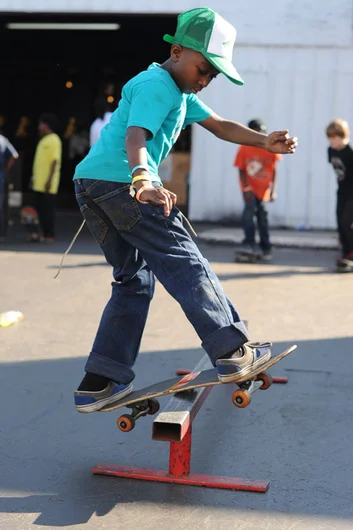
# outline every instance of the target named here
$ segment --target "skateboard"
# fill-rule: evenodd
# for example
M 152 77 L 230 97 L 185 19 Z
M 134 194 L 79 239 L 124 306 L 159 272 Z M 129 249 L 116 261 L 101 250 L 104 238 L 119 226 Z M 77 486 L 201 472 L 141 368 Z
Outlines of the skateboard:
M 287 356 L 297 348 L 296 344 L 292 346 L 273 357 L 268 361 L 245 376 L 235 382 L 227 383 L 223 383 L 219 381 L 217 371 L 215 368 L 199 372 L 192 372 L 181 378 L 178 377 L 163 381 L 133 392 L 116 403 L 109 404 L 102 408 L 99 412 L 109 412 L 124 407 L 130 408 L 132 410 L 131 414 L 125 414 L 119 417 L 117 421 L 117 425 L 120 430 L 124 432 L 130 432 L 135 426 L 136 420 L 143 416 L 156 414 L 160 407 L 159 402 L 156 398 L 168 395 L 185 392 L 190 392 L 197 388 L 217 385 L 221 384 L 226 385 L 234 384 L 239 388 L 232 393 L 232 401 L 235 406 L 239 408 L 244 408 L 250 405 L 252 394 L 259 389 L 264 390 L 268 389 L 272 383 L 272 378 L 266 371 Z
M 244 250 L 240 249 L 236 251 L 236 253 L 235 262 L 240 263 L 255 263 L 261 261 L 263 257 L 263 253 L 259 250 Z
M 30 206 L 26 206 L 21 209 L 20 214 L 20 218 L 21 222 L 26 228 L 27 235 L 25 239 L 29 242 L 40 242 L 40 231 L 39 220 L 37 211 L 34 207 Z

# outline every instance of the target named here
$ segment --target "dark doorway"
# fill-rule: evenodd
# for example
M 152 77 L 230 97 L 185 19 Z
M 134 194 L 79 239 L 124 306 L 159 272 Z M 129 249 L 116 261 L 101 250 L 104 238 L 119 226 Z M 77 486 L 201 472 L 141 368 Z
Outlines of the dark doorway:
M 59 207 L 70 208 L 74 203 L 72 191 L 72 174 L 78 159 L 73 157 L 70 151 L 70 139 L 74 131 L 88 131 L 94 117 L 94 102 L 99 95 L 108 98 L 113 110 L 119 100 L 122 85 L 132 76 L 147 67 L 152 61 L 163 62 L 169 55 L 169 45 L 162 40 L 163 33 L 173 33 L 176 25 L 176 16 L 164 15 L 135 15 L 113 14 L 101 16 L 97 15 L 24 14 L 18 15 L 0 15 L 0 42 L 2 51 L 0 61 L 0 120 L 3 132 L 20 152 L 21 160 L 17 170 L 19 174 L 16 185 L 24 194 L 28 191 L 34 152 L 38 140 L 37 121 L 41 112 L 55 112 L 60 118 L 60 134 L 63 140 L 63 159 L 62 174 L 58 200 Z M 32 23 L 118 23 L 120 28 L 114 31 L 68 30 L 27 30 L 9 29 L 9 23 Z M 189 141 L 189 133 L 185 133 L 186 145 Z

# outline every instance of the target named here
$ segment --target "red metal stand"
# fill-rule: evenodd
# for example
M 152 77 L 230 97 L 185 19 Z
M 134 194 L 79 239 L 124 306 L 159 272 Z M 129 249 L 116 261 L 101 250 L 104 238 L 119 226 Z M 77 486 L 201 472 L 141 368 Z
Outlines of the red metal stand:
M 131 478 L 150 481 L 209 487 L 236 490 L 240 490 L 256 492 L 266 492 L 269 486 L 269 482 L 264 480 L 255 480 L 255 481 L 239 478 L 233 478 L 227 477 L 196 474 L 190 474 L 190 466 L 192 439 L 192 428 L 191 424 L 181 442 L 170 442 L 169 467 L 168 471 L 150 469 L 138 468 L 127 466 L 103 465 L 98 465 L 91 471 L 95 474 L 109 475 L 118 477 Z
M 285 384 L 288 383 L 288 378 L 286 377 L 272 377 L 273 383 L 281 384 Z M 177 370 L 176 371 L 176 375 L 180 376 L 185 375 L 187 375 L 191 373 L 191 370 L 187 369 L 179 369 Z

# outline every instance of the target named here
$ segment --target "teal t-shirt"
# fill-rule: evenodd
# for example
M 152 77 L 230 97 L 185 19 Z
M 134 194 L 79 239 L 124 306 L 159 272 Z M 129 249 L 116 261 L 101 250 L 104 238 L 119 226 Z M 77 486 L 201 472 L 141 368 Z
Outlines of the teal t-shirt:
M 131 183 L 131 174 L 125 146 L 125 138 L 127 127 L 136 126 L 144 128 L 151 132 L 146 144 L 148 159 L 148 168 L 153 180 L 160 182 L 158 174 L 158 167 L 168 154 L 179 136 L 181 130 L 191 123 L 203 121 L 211 115 L 212 111 L 193 94 L 186 94 L 182 93 L 168 72 L 160 67 L 157 63 L 153 63 L 150 67 L 133 78 L 123 87 L 122 96 L 118 107 L 111 117 L 109 122 L 102 130 L 99 140 L 94 144 L 85 158 L 77 165 L 74 178 L 84 178 Z

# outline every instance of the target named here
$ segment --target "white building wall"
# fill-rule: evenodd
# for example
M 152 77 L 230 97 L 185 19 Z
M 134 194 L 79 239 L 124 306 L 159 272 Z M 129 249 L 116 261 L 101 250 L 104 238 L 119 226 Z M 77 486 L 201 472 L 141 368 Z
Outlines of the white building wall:
M 352 45 L 352 0 L 283 0 L 248 0 L 244 2 L 235 2 L 231 0 L 214 0 L 206 2 L 202 0 L 180 0 L 177 4 L 167 3 L 163 0 L 95 0 L 0 0 L 0 12 L 17 12 L 89 13 L 149 13 L 175 14 L 194 7 L 209 6 L 217 11 L 235 25 L 238 30 L 240 43 L 263 44 L 275 44 L 346 45 Z
M 180 0 L 178 4 L 167 4 L 161 0 L 49 0 L 0 0 L 0 12 L 127 13 L 150 13 L 171 14 L 207 4 L 233 23 L 238 30 L 238 41 L 233 59 L 245 81 L 244 87 L 236 87 L 225 79 L 217 78 L 201 96 L 219 115 L 245 123 L 252 117 L 261 116 L 266 120 L 269 129 L 289 128 L 291 133 L 299 136 L 300 146 L 295 155 L 285 157 L 279 164 L 279 199 L 270 207 L 272 224 L 292 226 L 334 227 L 335 179 L 326 159 L 327 144 L 324 132 L 326 124 L 335 117 L 346 118 L 353 128 L 353 4 L 352 0 L 271 0 L 265 2 L 250 0 L 241 3 L 228 0 L 205 2 L 201 0 Z M 198 126 L 194 126 L 192 158 L 190 218 L 194 220 L 218 220 L 239 215 L 242 207 L 237 181 L 237 173 L 232 165 L 237 147 L 218 140 Z
M 353 126 L 353 49 L 327 48 L 239 47 L 237 51 L 237 65 L 246 82 L 243 87 L 235 87 L 225 79 L 219 78 L 213 82 L 214 86 L 203 93 L 203 99 L 218 115 L 244 123 L 254 117 L 264 117 L 269 130 L 289 128 L 290 133 L 298 136 L 300 142 L 296 154 L 284 156 L 278 165 L 278 200 L 269 206 L 270 218 L 273 225 L 323 227 L 335 227 L 335 204 L 336 182 L 331 166 L 327 162 L 327 141 L 324 128 L 333 117 L 343 117 Z M 232 166 L 238 146 L 218 140 L 200 127 L 194 125 L 193 136 L 193 145 L 190 216 L 194 220 L 219 220 L 241 215 L 242 203 L 238 183 L 238 170 Z

